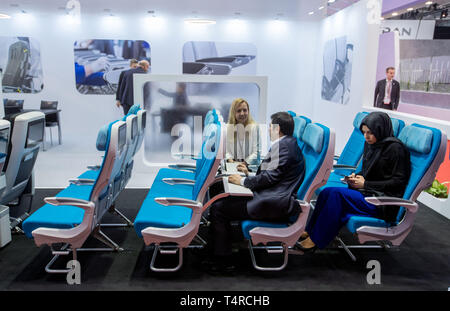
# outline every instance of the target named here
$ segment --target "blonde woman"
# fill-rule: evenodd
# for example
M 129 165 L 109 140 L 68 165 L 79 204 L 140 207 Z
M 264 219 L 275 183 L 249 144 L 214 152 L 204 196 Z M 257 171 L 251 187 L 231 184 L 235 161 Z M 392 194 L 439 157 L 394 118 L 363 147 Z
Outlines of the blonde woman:
M 237 98 L 232 103 L 229 114 L 227 135 L 226 158 L 227 162 L 241 162 L 247 165 L 257 165 L 259 152 L 258 126 L 251 116 L 248 102 L 241 98 Z

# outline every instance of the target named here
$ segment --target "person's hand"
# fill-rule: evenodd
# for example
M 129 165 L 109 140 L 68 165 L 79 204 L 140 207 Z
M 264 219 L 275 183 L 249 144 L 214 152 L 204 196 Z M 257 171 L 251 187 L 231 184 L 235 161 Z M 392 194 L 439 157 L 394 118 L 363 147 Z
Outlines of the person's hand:
M 241 176 L 237 174 L 233 174 L 228 177 L 228 182 L 238 185 L 240 185 L 240 182 L 242 178 Z
M 237 165 L 237 170 L 243 173 L 244 173 L 247 177 L 249 172 L 247 166 L 243 163 L 241 163 Z
M 344 177 L 344 181 L 348 183 L 350 179 L 354 179 L 356 175 L 353 173 L 352 174 L 345 176 Z
M 121 104 L 119 100 L 116 101 L 116 105 L 119 109 L 121 105 Z
M 363 176 L 359 175 L 354 176 L 356 177 L 349 177 L 348 182 L 348 183 L 352 188 L 359 189 L 363 189 L 364 187 L 365 180 Z

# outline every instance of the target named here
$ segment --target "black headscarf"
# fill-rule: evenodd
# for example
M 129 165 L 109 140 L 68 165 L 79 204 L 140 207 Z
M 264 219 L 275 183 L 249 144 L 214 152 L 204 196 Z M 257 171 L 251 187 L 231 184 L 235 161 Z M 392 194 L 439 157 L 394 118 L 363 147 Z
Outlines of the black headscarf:
M 362 174 L 364 178 L 366 178 L 374 164 L 378 161 L 381 155 L 383 150 L 387 144 L 397 142 L 403 145 L 400 140 L 394 137 L 392 122 L 388 114 L 383 112 L 372 112 L 365 117 L 362 121 L 360 127 L 361 132 L 364 124 L 369 128 L 371 132 L 376 138 L 376 143 L 372 144 L 365 143 L 363 157 Z

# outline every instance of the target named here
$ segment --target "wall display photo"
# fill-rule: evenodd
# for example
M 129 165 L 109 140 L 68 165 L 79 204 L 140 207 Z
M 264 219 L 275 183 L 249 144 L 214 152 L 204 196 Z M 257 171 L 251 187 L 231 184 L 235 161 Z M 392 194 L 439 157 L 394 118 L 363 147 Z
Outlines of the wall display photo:
M 348 37 L 344 36 L 330 40 L 325 43 L 323 55 L 323 70 L 321 94 L 322 99 L 336 103 L 347 104 L 350 98 L 350 94 L 353 54 L 354 45 L 346 41 Z
M 256 75 L 256 48 L 253 44 L 249 43 L 213 42 L 215 41 L 189 41 L 184 44 L 183 49 L 183 74 L 221 75 Z
M 28 37 L 20 37 L 0 36 L 0 68 L 2 71 L 2 89 L 3 93 L 39 93 L 43 88 L 43 73 L 40 52 L 40 46 L 38 42 L 32 38 Z
M 149 42 L 138 40 L 80 40 L 75 42 L 74 47 L 74 60 L 76 83 L 76 87 L 79 92 L 83 94 L 115 94 L 117 89 L 120 75 L 122 71 L 130 69 L 130 59 L 142 60 L 146 60 L 150 62 L 151 58 L 151 50 Z
M 260 88 L 256 83 L 194 82 L 153 81 L 144 83 L 144 107 L 148 112 L 145 140 L 145 159 L 147 163 L 176 163 L 181 159 L 176 157 L 176 153 L 198 154 L 201 148 L 203 123 L 208 110 L 215 109 L 220 112 L 226 124 L 230 108 L 233 100 L 240 97 L 248 100 L 251 115 L 256 119 L 260 113 Z M 180 162 L 187 162 L 185 158 Z
M 413 40 L 411 41 L 400 41 L 400 76 L 401 88 L 404 90 L 412 90 L 425 92 L 446 93 L 450 94 L 450 42 L 447 40 Z
M 449 40 L 400 40 L 400 56 L 399 71 L 396 78 L 400 81 L 400 87 L 401 91 L 400 100 L 399 111 L 413 114 L 447 121 L 450 120 L 450 44 Z

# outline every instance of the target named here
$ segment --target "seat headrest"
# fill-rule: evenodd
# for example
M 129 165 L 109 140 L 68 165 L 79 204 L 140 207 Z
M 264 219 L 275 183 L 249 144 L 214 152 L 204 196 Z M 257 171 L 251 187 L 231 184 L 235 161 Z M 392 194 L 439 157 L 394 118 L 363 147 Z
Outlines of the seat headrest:
M 294 118 L 293 117 L 295 126 L 294 127 L 294 131 L 293 136 L 297 138 L 301 138 L 303 134 L 306 127 L 307 123 L 305 119 L 298 116 L 295 117 Z
M 212 123 L 217 122 L 218 117 L 214 110 L 209 110 L 205 117 L 204 124 L 205 128 L 208 124 Z
M 416 126 L 414 125 L 409 125 L 404 128 L 401 132 L 398 138 L 404 143 L 407 148 L 416 152 L 425 154 L 429 153 L 432 147 L 433 139 L 433 132 L 429 129 Z
M 290 110 L 286 112 L 288 113 L 293 117 L 297 116 L 296 115 L 296 113 L 292 111 L 291 112 Z
M 137 113 L 140 109 L 140 105 L 136 104 L 131 107 L 130 108 L 127 115 L 133 114 L 137 114 Z
M 361 125 L 362 120 L 369 114 L 365 112 L 359 112 L 355 117 L 354 122 L 353 120 L 353 125 L 355 128 L 359 130 Z
M 315 124 L 310 123 L 306 127 L 303 134 L 302 139 L 305 144 L 309 146 L 317 153 L 321 153 L 323 147 L 324 135 L 324 129 L 319 126 Z
M 105 125 L 99 130 L 97 138 L 96 145 L 97 150 L 101 151 L 105 151 L 106 149 L 108 134 L 108 125 Z
M 395 136 L 397 137 L 399 133 L 399 131 L 401 128 L 401 122 L 403 122 L 398 119 L 392 118 L 391 119 L 394 135 Z

